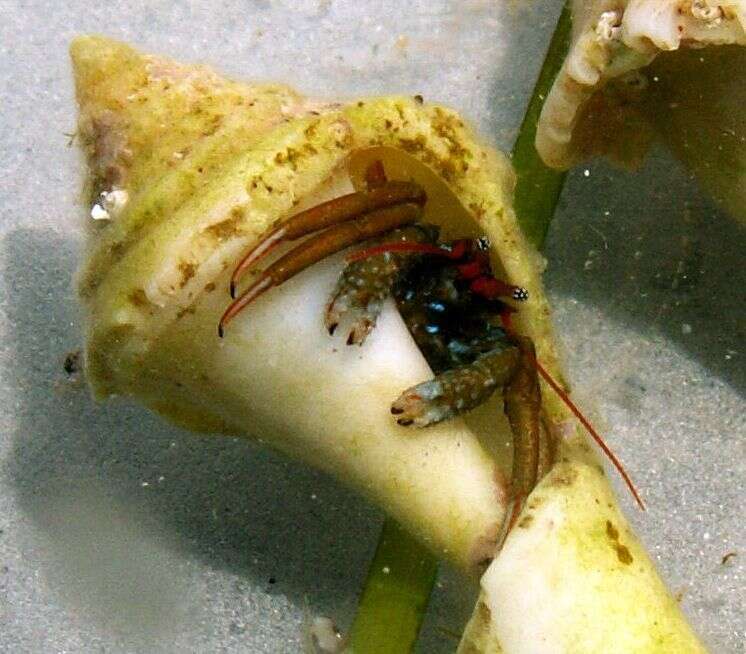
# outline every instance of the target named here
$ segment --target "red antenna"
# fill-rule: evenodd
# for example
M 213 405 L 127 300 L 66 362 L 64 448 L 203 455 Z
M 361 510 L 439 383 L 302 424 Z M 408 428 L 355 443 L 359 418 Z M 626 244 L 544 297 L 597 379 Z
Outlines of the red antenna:
M 578 419 L 615 467 L 623 479 L 635 499 L 641 510 L 647 510 L 634 484 L 620 461 L 591 424 L 585 417 L 579 409 L 571 400 L 567 394 L 546 370 L 538 360 L 534 359 L 534 364 L 538 372 Z
M 408 253 L 427 254 L 439 256 L 443 256 L 450 259 L 460 259 L 465 253 L 466 247 L 464 243 L 457 242 L 452 249 L 425 243 L 402 241 L 400 242 L 394 242 L 384 243 L 354 252 L 350 254 L 346 257 L 346 261 L 350 263 L 387 253 Z

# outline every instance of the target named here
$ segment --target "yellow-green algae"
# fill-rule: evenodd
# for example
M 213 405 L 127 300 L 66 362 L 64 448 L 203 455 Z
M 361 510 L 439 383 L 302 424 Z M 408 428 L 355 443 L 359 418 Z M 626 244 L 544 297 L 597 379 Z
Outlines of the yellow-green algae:
M 482 579 L 483 595 L 472 622 L 483 627 L 471 638 L 469 628 L 460 652 L 481 651 L 469 649 L 471 640 L 492 635 L 510 653 L 529 652 L 631 654 L 692 654 L 706 651 L 683 618 L 677 603 L 660 580 L 651 561 L 618 508 L 602 472 L 596 465 L 571 460 L 557 464 L 531 495 L 523 521 L 530 517 L 530 523 L 524 528 L 519 524 L 508 540 L 502 552 Z M 522 645 L 520 629 L 526 626 L 521 620 L 511 625 L 517 613 L 533 612 L 536 642 Z

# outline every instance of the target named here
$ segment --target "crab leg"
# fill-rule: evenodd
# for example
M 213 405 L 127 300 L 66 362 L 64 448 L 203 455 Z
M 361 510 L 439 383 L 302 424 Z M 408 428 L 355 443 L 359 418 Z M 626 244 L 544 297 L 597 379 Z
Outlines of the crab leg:
M 403 392 L 391 407 L 391 413 L 396 416 L 399 425 L 425 427 L 467 412 L 485 402 L 498 387 L 506 385 L 512 378 L 519 362 L 518 348 L 512 347 L 506 349 L 493 351 L 478 358 L 473 363 L 446 371 L 438 375 L 433 379 L 419 384 Z
M 296 214 L 278 227 L 272 229 L 258 240 L 257 244 L 247 252 L 235 269 L 231 278 L 231 295 L 233 296 L 238 282 L 245 272 L 286 240 L 295 240 L 311 233 L 337 224 L 346 222 L 365 214 L 384 208 L 407 203 L 424 206 L 426 199 L 425 191 L 415 183 L 395 181 L 383 182 L 375 171 L 371 180 L 373 187 L 366 191 L 352 193 L 326 202 Z
M 536 359 L 534 344 L 530 339 L 516 336 L 514 340 L 518 354 L 518 358 L 514 373 L 504 388 L 504 410 L 510 424 L 513 435 L 513 459 L 511 479 L 511 491 L 513 504 L 512 513 L 506 533 L 510 531 L 523 506 L 523 502 L 536 485 L 538 479 L 541 435 L 541 396 L 538 375 L 533 363 Z
M 513 436 L 513 462 L 511 478 L 512 508 L 502 534 L 503 539 L 511 529 L 527 497 L 538 481 L 540 468 L 545 471 L 551 467 L 553 450 L 548 434 L 544 432 L 541 420 L 541 396 L 537 372 L 534 366 L 535 350 L 531 339 L 515 336 L 513 346 L 485 354 L 469 365 L 450 370 L 407 390 L 392 404 L 391 410 L 400 425 L 424 427 L 456 416 L 480 405 L 499 387 L 503 388 L 504 410 L 509 422 Z
M 351 245 L 380 235 L 401 226 L 415 223 L 422 215 L 422 205 L 407 203 L 371 211 L 357 220 L 334 225 L 304 242 L 283 256 L 267 268 L 242 295 L 229 305 L 219 322 L 218 333 L 222 337 L 226 325 L 245 307 L 267 290 L 286 281 L 309 266 Z
M 327 306 L 324 319 L 326 328 L 333 335 L 342 320 L 350 325 L 347 341 L 348 345 L 362 345 L 368 335 L 375 325 L 382 309 L 384 300 L 392 294 L 394 286 L 415 259 L 410 256 L 397 256 L 387 251 L 377 256 L 371 256 L 358 260 L 350 261 L 351 257 L 347 257 L 348 263 L 339 278 L 334 292 Z M 392 231 L 385 237 L 401 245 L 418 245 L 437 240 L 437 228 L 431 225 L 419 223 Z

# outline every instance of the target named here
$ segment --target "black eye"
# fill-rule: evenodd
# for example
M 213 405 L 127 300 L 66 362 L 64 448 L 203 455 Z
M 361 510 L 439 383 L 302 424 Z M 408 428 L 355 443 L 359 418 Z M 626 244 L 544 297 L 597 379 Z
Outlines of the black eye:
M 512 295 L 513 299 L 517 301 L 524 301 L 529 298 L 529 294 L 526 288 L 518 287 L 514 289 Z
M 483 251 L 487 251 L 491 244 L 489 238 L 485 236 L 477 238 L 477 246 L 479 250 Z

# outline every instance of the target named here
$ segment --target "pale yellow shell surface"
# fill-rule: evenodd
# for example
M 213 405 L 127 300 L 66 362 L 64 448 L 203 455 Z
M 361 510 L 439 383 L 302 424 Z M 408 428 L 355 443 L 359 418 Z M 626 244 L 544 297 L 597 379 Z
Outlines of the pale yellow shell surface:
M 419 353 L 413 359 L 407 335 L 398 368 L 390 356 L 373 357 L 374 346 L 362 349 L 370 362 L 354 376 L 361 364 L 325 351 L 335 343 L 328 337 L 298 353 L 306 358 L 247 373 L 262 348 L 275 348 L 278 360 L 287 355 L 281 339 L 314 337 L 323 312 L 292 326 L 294 308 L 282 309 L 263 332 L 269 335 L 282 323 L 289 330 L 273 344 L 242 338 L 240 325 L 222 342 L 217 338 L 216 323 L 227 302 L 227 275 L 243 252 L 266 228 L 305 206 L 345 171 L 353 175 L 368 152 L 384 159 L 390 176 L 420 180 L 431 196 L 425 219 L 440 221 L 449 233 L 486 233 L 492 241 L 496 262 L 509 277 L 528 287 L 533 297 L 518 322 L 523 331 L 533 337 L 547 366 L 554 367 L 555 358 L 547 305 L 541 287 L 538 255 L 526 244 L 510 207 L 513 175 L 505 157 L 479 143 L 456 112 L 403 97 L 362 99 L 345 105 L 307 101 L 281 87 L 217 83 L 217 101 L 209 92 L 211 73 L 137 55 L 127 46 L 96 38 L 83 38 L 72 47 L 81 107 L 80 131 L 87 146 L 95 191 L 109 191 L 113 181 L 98 174 L 103 142 L 117 145 L 106 149 L 108 159 L 122 162 L 115 182 L 130 198 L 118 215 L 93 229 L 79 287 L 88 315 L 86 353 L 89 381 L 96 395 L 130 394 L 179 424 L 194 430 L 236 433 L 267 439 L 276 447 L 354 484 L 467 569 L 491 551 L 503 511 L 503 486 L 494 462 L 460 420 L 413 439 L 391 419 L 387 406 L 404 389 L 429 375 Z M 453 468 L 447 487 L 415 474 L 421 460 Z M 412 525 L 432 513 L 434 488 L 442 495 L 442 514 L 454 518 L 447 530 L 435 523 Z M 161 132 L 151 129 L 151 112 L 159 114 L 159 123 L 177 125 L 186 118 L 188 128 L 161 145 Z M 102 124 L 98 116 L 112 107 L 120 107 L 125 117 Z M 176 72 L 169 84 L 151 73 L 153 68 Z M 98 75 L 93 62 L 101 50 L 107 75 Z M 353 408 L 358 394 L 371 416 Z M 333 456 L 346 449 L 360 455 L 354 459 Z M 468 484 L 457 478 L 458 468 L 470 471 Z M 391 459 L 377 468 L 369 464 L 377 457 Z M 554 412 L 551 395 L 546 410 Z

